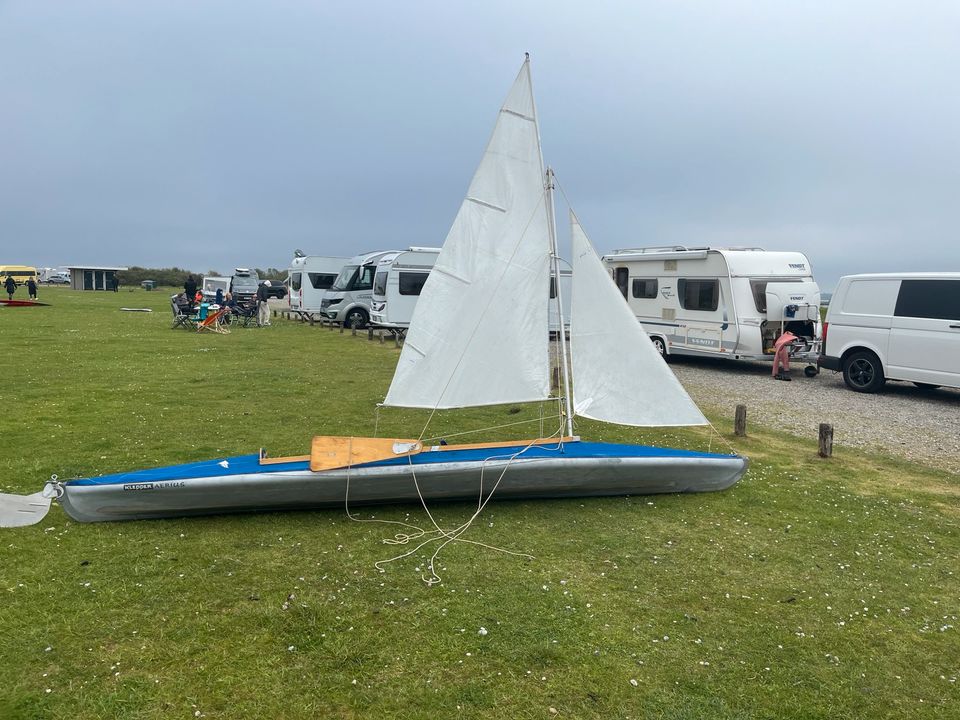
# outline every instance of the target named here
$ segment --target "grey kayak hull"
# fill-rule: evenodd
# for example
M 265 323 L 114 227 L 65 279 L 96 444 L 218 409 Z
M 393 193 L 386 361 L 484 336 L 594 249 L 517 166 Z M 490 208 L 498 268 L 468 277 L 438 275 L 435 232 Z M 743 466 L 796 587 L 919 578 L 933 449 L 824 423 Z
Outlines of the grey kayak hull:
M 747 469 L 747 460 L 740 456 L 703 454 L 690 457 L 564 457 L 499 459 L 495 460 L 359 467 L 315 472 L 304 469 L 224 474 L 214 477 L 185 477 L 167 480 L 94 484 L 63 483 L 59 502 L 70 517 L 81 522 L 129 520 L 260 511 L 295 510 L 394 503 L 471 500 L 487 494 L 503 474 L 494 496 L 495 500 L 560 498 L 717 491 L 731 487 Z

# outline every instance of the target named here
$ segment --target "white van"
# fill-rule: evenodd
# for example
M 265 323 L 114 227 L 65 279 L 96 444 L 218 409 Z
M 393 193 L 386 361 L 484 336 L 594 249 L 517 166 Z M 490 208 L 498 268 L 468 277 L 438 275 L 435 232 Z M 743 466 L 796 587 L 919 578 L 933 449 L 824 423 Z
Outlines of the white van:
M 298 255 L 290 262 L 287 284 L 289 288 L 288 302 L 292 311 L 306 315 L 320 312 L 323 298 L 327 290 L 330 289 L 348 259 L 344 257 L 318 256 L 308 256 Z
M 669 246 L 619 250 L 602 258 L 626 301 L 661 354 L 711 355 L 740 360 L 773 360 L 775 339 L 788 329 L 800 339 L 791 346 L 791 359 L 810 363 L 806 374 L 815 376 L 821 326 L 820 315 L 820 290 L 813 278 L 810 263 L 802 253 L 770 251 L 759 248 L 725 248 Z
M 960 272 L 938 273 L 866 274 L 841 277 L 828 308 L 822 350 L 818 363 L 821 368 L 842 372 L 847 387 L 859 392 L 875 392 L 882 388 L 887 379 L 909 381 L 924 389 L 941 386 L 960 387 Z
M 382 256 L 377 264 L 373 288 L 370 321 L 377 326 L 397 330 L 404 330 L 408 328 L 418 299 L 424 284 L 439 255 L 440 248 L 426 247 L 410 247 L 405 251 L 391 252 Z
M 344 327 L 364 328 L 369 321 L 371 309 L 373 282 L 377 264 L 381 258 L 389 253 L 396 253 L 401 251 L 377 251 L 358 255 L 350 259 L 342 268 L 330 289 L 326 291 L 321 303 L 321 314 L 329 320 L 342 323 Z

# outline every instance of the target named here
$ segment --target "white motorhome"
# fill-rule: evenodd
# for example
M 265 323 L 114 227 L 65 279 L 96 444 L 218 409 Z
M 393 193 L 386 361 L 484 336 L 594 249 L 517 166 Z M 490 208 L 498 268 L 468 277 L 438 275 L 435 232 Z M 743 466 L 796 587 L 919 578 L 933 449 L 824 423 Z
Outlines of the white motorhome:
M 348 259 L 344 257 L 298 255 L 291 262 L 288 271 L 288 302 L 292 311 L 306 315 L 320 312 L 324 295 L 331 287 Z
M 370 321 L 374 325 L 395 330 L 405 330 L 409 325 L 418 299 L 424 284 L 439 255 L 440 248 L 428 247 L 411 247 L 404 251 L 391 252 L 382 256 L 377 264 L 373 288 Z
M 800 338 L 791 348 L 791 358 L 811 363 L 806 374 L 815 375 L 820 333 L 820 290 L 813 278 L 810 263 L 802 253 L 766 251 L 761 248 L 725 248 L 669 246 L 618 250 L 603 259 L 619 289 L 661 354 L 713 355 L 735 359 L 773 360 L 775 339 L 788 329 Z
M 909 381 L 922 388 L 929 389 L 941 386 L 960 387 L 960 272 L 937 273 L 867 274 L 842 277 L 831 299 L 826 318 L 822 351 L 818 363 L 820 367 L 841 372 L 848 387 L 859 392 L 876 392 L 882 388 L 887 379 Z
M 417 301 L 428 276 L 436 261 L 441 248 L 412 247 L 405 251 L 387 253 L 379 260 L 375 276 L 370 319 L 373 325 L 403 332 L 409 327 Z M 570 327 L 570 304 L 572 289 L 572 274 L 570 270 L 562 269 L 560 291 L 562 296 L 565 327 Z M 551 277 L 548 311 L 550 332 L 556 333 L 559 327 L 559 315 L 555 301 L 557 290 L 555 279 Z
M 364 328 L 369 321 L 371 308 L 373 283 L 377 264 L 382 257 L 390 253 L 395 253 L 400 251 L 377 251 L 358 255 L 350 259 L 342 268 L 330 289 L 326 291 L 321 303 L 321 314 L 330 321 L 342 323 L 345 327 Z

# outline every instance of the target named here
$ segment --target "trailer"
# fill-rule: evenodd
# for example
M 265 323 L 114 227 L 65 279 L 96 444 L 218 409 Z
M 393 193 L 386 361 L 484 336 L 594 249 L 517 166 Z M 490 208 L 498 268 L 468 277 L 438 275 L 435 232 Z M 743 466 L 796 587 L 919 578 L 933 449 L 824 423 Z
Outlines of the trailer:
M 321 313 L 323 296 L 331 288 L 339 273 L 349 259 L 345 257 L 323 256 L 316 255 L 312 256 L 303 255 L 298 252 L 289 265 L 287 283 L 289 291 L 287 296 L 290 310 L 309 320 L 316 313 Z
M 382 256 L 377 263 L 372 294 L 370 320 L 373 325 L 402 333 L 409 327 L 418 298 L 431 270 L 435 264 L 441 248 L 431 247 L 410 247 L 405 251 L 391 252 Z
M 809 363 L 806 373 L 813 376 L 821 337 L 820 290 L 812 275 L 812 268 L 806 256 L 798 252 L 767 251 L 756 247 L 732 248 L 664 246 L 617 250 L 603 258 L 624 298 L 662 355 L 720 356 L 738 360 L 773 360 L 775 339 L 788 330 L 798 337 L 789 350 L 792 360 Z

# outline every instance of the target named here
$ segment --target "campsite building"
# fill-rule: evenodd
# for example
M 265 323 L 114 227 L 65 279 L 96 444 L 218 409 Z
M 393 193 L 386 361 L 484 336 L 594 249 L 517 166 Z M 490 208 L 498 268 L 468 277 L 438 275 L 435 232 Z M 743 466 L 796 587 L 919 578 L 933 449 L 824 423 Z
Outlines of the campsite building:
M 112 290 L 115 276 L 117 272 L 129 269 L 125 267 L 81 266 L 67 266 L 70 274 L 70 287 L 74 290 Z

